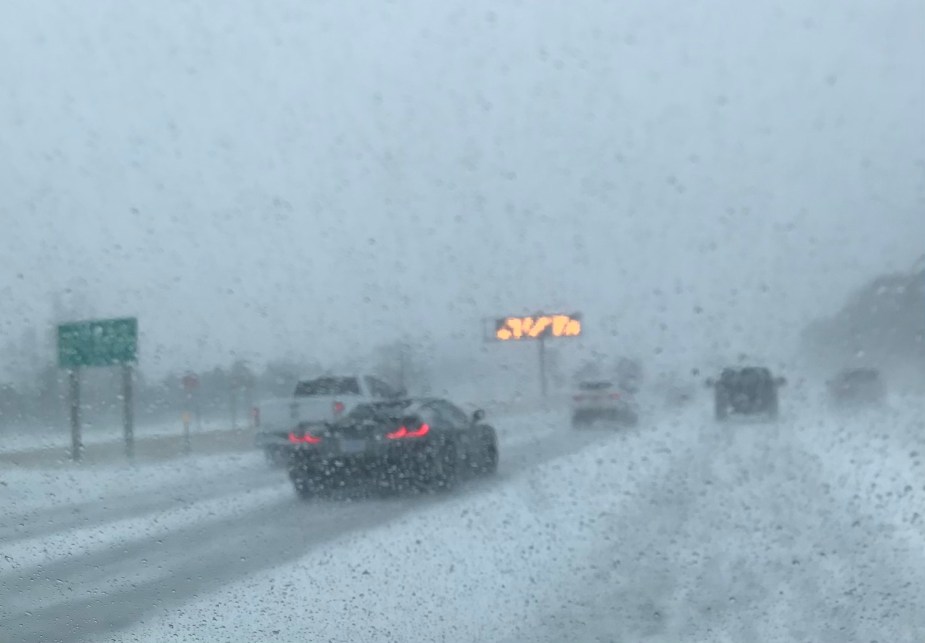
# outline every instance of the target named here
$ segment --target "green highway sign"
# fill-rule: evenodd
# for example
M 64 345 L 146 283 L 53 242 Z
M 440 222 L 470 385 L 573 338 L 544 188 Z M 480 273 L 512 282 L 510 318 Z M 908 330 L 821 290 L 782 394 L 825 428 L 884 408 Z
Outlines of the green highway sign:
M 121 318 L 119 319 L 95 320 L 60 324 L 57 328 L 58 362 L 60 368 L 73 369 L 83 367 L 93 367 L 132 363 L 136 361 L 137 351 L 137 318 Z

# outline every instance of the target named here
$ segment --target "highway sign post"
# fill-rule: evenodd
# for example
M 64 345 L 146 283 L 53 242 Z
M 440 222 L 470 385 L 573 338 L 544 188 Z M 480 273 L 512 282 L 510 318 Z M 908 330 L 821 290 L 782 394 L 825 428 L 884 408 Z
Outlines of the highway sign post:
M 494 319 L 493 339 L 502 342 L 536 341 L 538 346 L 540 387 L 543 398 L 547 397 L 548 387 L 547 383 L 546 354 L 545 342 L 551 338 L 557 338 L 578 337 L 582 335 L 581 315 L 577 313 L 571 314 L 540 314 L 526 316 L 512 316 Z
M 201 411 L 200 396 L 199 392 L 200 388 L 200 381 L 198 376 L 194 373 L 189 372 L 182 379 L 182 384 L 186 394 L 186 412 L 192 411 L 195 415 L 196 429 L 201 431 Z
M 63 323 L 57 326 L 57 347 L 59 368 L 68 369 L 70 418 L 72 443 L 72 460 L 80 460 L 82 448 L 80 420 L 80 384 L 79 373 L 81 368 L 120 365 L 122 370 L 123 424 L 126 456 L 132 458 L 134 454 L 133 376 L 133 363 L 137 361 L 137 342 L 138 326 L 136 317 Z
M 82 448 L 80 429 L 80 403 L 79 405 L 80 393 L 79 378 L 77 369 L 68 370 L 69 412 L 71 432 L 71 456 L 74 461 L 79 461 Z
M 185 411 L 182 415 L 183 429 L 183 436 L 184 454 L 188 455 L 192 452 L 190 429 L 190 413 Z

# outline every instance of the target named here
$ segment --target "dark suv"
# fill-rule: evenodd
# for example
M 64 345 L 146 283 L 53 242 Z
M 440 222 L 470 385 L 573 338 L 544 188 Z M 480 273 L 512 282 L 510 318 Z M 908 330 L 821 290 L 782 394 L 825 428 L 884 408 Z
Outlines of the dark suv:
M 831 401 L 835 404 L 841 406 L 854 406 L 875 405 L 883 403 L 886 395 L 886 389 L 879 371 L 873 368 L 854 368 L 842 371 L 831 381 L 827 383 Z
M 783 378 L 774 378 L 767 367 L 748 366 L 736 368 L 724 368 L 717 380 L 708 380 L 707 385 L 714 387 L 715 415 L 717 420 L 724 420 L 731 414 L 745 416 L 764 416 L 771 419 L 777 418 L 779 406 L 777 389 L 787 381 Z

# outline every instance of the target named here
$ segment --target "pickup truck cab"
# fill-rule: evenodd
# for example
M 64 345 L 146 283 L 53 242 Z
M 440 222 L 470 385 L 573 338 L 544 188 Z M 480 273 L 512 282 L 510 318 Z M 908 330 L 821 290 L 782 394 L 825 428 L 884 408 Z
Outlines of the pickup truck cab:
M 391 386 L 375 376 L 361 375 L 329 376 L 301 380 L 297 383 L 291 397 L 265 401 L 253 411 L 257 430 L 255 441 L 257 447 L 263 449 L 269 461 L 278 464 L 284 464 L 291 449 L 297 443 L 290 438 L 295 428 L 309 425 L 333 422 L 343 417 L 360 404 L 404 397 L 406 393 Z

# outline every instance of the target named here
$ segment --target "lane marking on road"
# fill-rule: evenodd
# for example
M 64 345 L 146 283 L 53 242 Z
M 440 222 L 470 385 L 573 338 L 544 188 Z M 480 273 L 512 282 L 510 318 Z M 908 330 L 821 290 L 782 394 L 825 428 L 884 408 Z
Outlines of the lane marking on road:
M 52 534 L 9 543 L 0 544 L 0 578 L 5 575 L 71 558 L 83 556 L 118 547 L 134 541 L 166 536 L 175 530 L 222 521 L 274 503 L 294 502 L 291 486 L 288 481 L 281 480 L 279 485 L 264 489 L 244 491 L 240 493 L 215 499 L 196 501 L 165 511 L 155 511 L 131 518 L 114 520 L 92 526 L 68 529 Z

